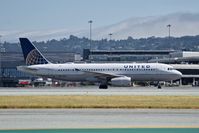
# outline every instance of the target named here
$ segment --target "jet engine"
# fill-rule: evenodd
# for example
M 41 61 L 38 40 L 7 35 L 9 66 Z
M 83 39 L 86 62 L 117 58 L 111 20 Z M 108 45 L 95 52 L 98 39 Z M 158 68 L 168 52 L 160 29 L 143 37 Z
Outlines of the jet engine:
M 120 77 L 112 78 L 110 84 L 114 86 L 120 86 L 127 87 L 131 86 L 131 78 L 129 77 L 123 76 L 125 77 Z

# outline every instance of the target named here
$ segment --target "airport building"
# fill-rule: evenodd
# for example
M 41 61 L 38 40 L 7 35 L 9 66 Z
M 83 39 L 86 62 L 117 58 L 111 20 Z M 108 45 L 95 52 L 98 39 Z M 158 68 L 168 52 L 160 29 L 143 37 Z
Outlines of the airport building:
M 149 60 L 156 59 L 161 59 L 170 58 L 170 54 L 176 51 L 170 50 L 116 50 L 112 51 L 104 50 L 94 50 L 90 51 L 89 49 L 84 49 L 83 54 L 83 59 L 84 61 L 99 62 L 148 62 Z
M 198 87 L 199 83 L 199 64 L 171 64 L 175 69 L 179 71 L 183 74 L 181 80 L 180 79 L 180 84 L 184 85 L 192 83 L 190 84 L 195 85 L 197 85 Z
M 161 58 L 157 59 L 159 58 L 149 60 L 148 62 L 157 62 L 171 64 L 199 64 L 199 52 L 187 51 L 178 51 L 174 52 L 170 53 L 170 54 L 169 58 L 165 58 L 159 59 Z

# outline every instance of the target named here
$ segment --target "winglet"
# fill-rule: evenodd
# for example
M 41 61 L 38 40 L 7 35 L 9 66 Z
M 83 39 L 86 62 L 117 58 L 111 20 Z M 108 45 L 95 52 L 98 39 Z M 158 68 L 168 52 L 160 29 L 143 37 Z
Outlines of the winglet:
M 19 38 L 23 54 L 26 64 L 29 65 L 43 64 L 47 64 L 50 63 L 40 52 L 34 45 L 34 44 L 30 42 L 27 38 Z

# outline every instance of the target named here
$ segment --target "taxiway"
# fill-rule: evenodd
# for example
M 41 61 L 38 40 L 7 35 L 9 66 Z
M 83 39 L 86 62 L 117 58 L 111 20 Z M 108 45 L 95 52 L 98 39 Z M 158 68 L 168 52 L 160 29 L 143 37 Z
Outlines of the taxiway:
M 183 96 L 199 96 L 199 87 L 184 86 L 178 87 L 163 87 L 162 89 L 158 89 L 155 87 L 108 87 L 110 88 L 104 90 L 102 89 L 98 89 L 98 87 L 96 86 L 84 86 L 82 87 L 44 87 L 32 88 L 28 87 L 18 88 L 8 88 L 0 87 L 0 96 L 7 96 L 34 95 L 169 95 L 174 96 L 172 95 Z
M 122 128 L 145 127 L 149 127 L 147 128 L 154 127 L 199 127 L 199 110 L 195 110 L 191 109 L 187 110 L 182 110 L 152 109 L 0 109 L 0 129 L 49 129 L 72 128 Z

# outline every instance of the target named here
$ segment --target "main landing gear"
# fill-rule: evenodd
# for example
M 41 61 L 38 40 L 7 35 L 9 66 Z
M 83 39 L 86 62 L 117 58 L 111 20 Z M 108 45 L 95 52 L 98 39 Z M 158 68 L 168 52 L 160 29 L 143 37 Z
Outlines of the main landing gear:
M 100 84 L 99 87 L 99 89 L 108 89 L 108 85 L 106 84 Z
M 154 83 L 149 85 L 155 85 L 153 86 L 158 88 L 156 89 L 162 89 L 161 82 L 160 84 L 157 80 L 157 82 L 151 82 Z
M 162 89 L 162 87 L 160 83 L 158 81 L 157 87 L 158 89 Z
M 162 89 L 161 85 L 159 83 L 157 87 L 158 89 Z

